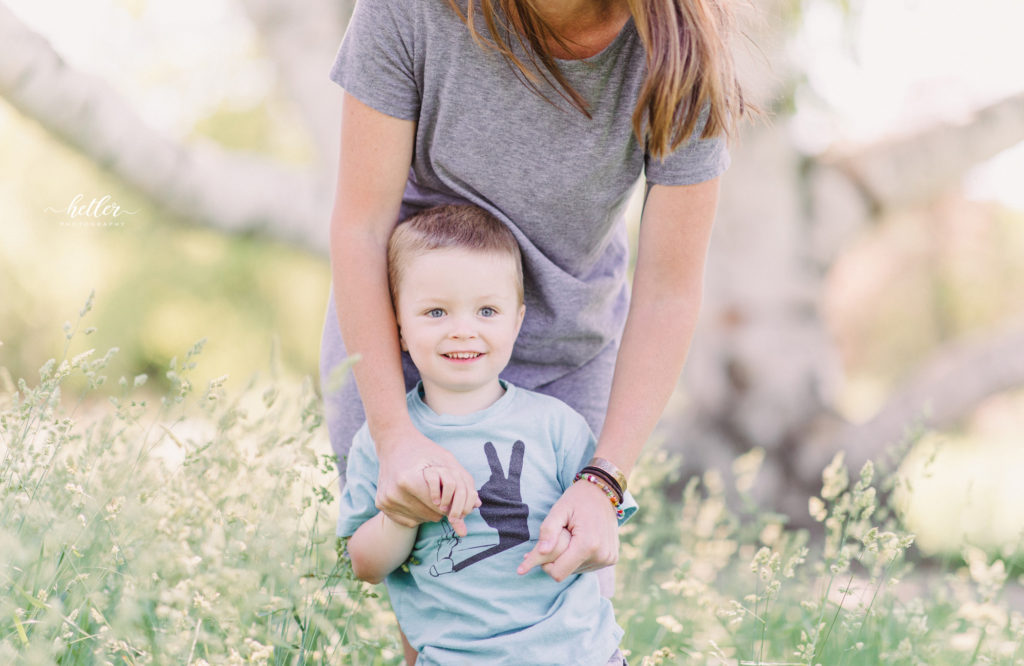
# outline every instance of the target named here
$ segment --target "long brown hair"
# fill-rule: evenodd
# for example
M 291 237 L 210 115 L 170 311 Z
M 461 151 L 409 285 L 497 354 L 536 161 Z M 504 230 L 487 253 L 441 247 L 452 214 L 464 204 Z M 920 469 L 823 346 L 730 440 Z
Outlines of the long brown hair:
M 701 134 L 702 138 L 732 133 L 745 108 L 727 41 L 733 23 L 727 0 L 626 0 L 646 53 L 647 72 L 632 118 L 633 129 L 639 141 L 647 144 L 648 153 L 662 158 L 691 137 L 705 108 L 708 115 Z M 468 0 L 464 12 L 454 0 L 446 1 L 465 23 L 476 42 L 494 48 L 505 57 L 520 78 L 533 92 L 551 101 L 542 88 L 547 86 L 589 118 L 588 103 L 571 86 L 561 71 L 548 45 L 553 44 L 571 52 L 571 46 L 551 29 L 535 9 L 531 0 Z M 491 39 L 484 39 L 476 30 L 474 18 L 477 2 Z M 516 55 L 513 48 L 517 43 L 526 55 L 526 63 Z

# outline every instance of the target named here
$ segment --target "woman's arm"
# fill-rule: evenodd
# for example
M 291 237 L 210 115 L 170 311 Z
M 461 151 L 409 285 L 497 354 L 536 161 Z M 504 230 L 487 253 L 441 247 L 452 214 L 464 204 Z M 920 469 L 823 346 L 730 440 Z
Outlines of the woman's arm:
M 640 229 L 637 263 L 633 280 L 631 302 L 616 363 L 608 409 L 595 455 L 611 461 L 628 476 L 661 414 L 677 382 L 693 336 L 702 297 L 704 268 L 717 203 L 719 182 L 718 178 L 698 184 L 683 186 L 652 185 L 645 204 Z M 558 581 L 575 571 L 600 568 L 616 562 L 618 547 L 617 524 L 614 511 L 594 509 L 609 502 L 595 485 L 578 481 L 565 492 L 542 525 L 534 563 L 547 561 L 543 568 Z M 565 526 L 573 535 L 568 547 L 560 556 L 554 546 L 558 531 Z
M 358 528 L 348 541 L 347 548 L 354 575 L 359 579 L 374 584 L 380 583 L 385 577 L 405 562 L 414 546 L 418 528 L 403 526 L 393 521 L 383 513 L 377 513 Z
M 387 240 L 396 222 L 412 158 L 415 123 L 385 115 L 346 93 L 343 104 L 338 178 L 330 231 L 330 250 L 334 291 L 341 333 L 349 354 L 362 357 L 353 369 L 380 464 L 376 506 L 397 523 L 410 527 L 422 522 L 439 520 L 446 512 L 459 535 L 465 531 L 462 519 L 478 502 L 473 479 L 449 453 L 425 437 L 413 426 L 407 410 L 397 327 L 390 300 L 386 268 Z M 423 470 L 431 466 L 449 471 L 445 478 L 467 490 L 456 494 L 464 503 L 441 512 L 441 495 L 425 482 Z
M 630 307 L 616 364 L 608 410 L 595 455 L 610 460 L 628 476 L 675 388 L 692 340 L 702 300 L 705 265 L 718 198 L 719 182 L 718 178 L 698 184 L 685 186 L 652 186 L 644 206 Z

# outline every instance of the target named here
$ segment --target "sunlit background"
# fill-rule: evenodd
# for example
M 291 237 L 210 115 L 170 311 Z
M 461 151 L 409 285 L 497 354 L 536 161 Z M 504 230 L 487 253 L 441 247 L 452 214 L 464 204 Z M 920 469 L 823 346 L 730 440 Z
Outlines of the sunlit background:
M 254 235 L 228 235 L 177 215 L 125 184 L 0 99 L 0 363 L 15 377 L 33 378 L 39 365 L 62 351 L 64 321 L 72 321 L 93 289 L 96 306 L 82 326 L 96 327 L 87 345 L 120 348 L 110 375 L 150 374 L 156 389 L 167 363 L 202 338 L 209 340 L 198 367 L 199 381 L 228 373 L 230 387 L 239 387 L 255 374 L 276 371 L 291 380 L 316 373 L 320 332 L 331 278 L 325 256 Z M 1024 313 L 1024 143 L 970 169 L 961 182 L 923 209 L 894 211 L 851 242 L 834 267 L 823 307 L 838 344 L 845 376 L 838 409 L 854 420 L 866 418 L 914 359 L 941 341 L 989 330 Z M 968 122 L 974 110 L 1024 90 L 1023 3 L 1018 0 L 871 0 L 843 2 L 803 2 L 783 53 L 804 76 L 787 109 L 779 109 L 774 129 L 807 156 L 903 137 L 935 122 Z M 263 154 L 287 164 L 310 165 L 315 148 L 238 0 L 5 0 L 4 5 L 51 43 L 69 65 L 106 82 L 146 123 L 176 142 L 206 137 L 230 149 Z M 1024 536 L 1024 446 L 1024 399 L 1019 388 L 987 400 L 955 429 L 927 435 L 905 463 L 913 481 L 909 520 L 924 552 L 957 551 L 965 541 L 1005 552 L 1017 550 Z M 107 196 L 126 212 L 111 226 L 74 225 L 63 212 L 78 194 L 85 202 Z M 326 79 L 331 53 L 320 63 L 323 97 L 336 101 L 341 91 Z

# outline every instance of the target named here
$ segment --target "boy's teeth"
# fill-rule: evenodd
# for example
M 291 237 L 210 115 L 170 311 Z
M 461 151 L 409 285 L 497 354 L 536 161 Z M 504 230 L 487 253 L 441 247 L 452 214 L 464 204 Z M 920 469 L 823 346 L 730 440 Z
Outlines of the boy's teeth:
M 455 359 L 466 359 L 478 357 L 479 353 L 469 352 L 458 352 L 454 353 L 449 353 L 445 355 Z

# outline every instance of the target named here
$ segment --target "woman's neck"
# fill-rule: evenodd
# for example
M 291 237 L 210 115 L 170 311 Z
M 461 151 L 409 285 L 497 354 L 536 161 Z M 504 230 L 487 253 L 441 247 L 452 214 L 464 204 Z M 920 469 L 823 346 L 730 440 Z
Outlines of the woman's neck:
M 554 32 L 572 48 L 572 52 L 566 52 L 555 44 L 548 45 L 553 55 L 559 58 L 585 58 L 597 54 L 609 45 L 619 33 L 630 16 L 629 7 L 626 0 L 548 0 L 534 4 L 535 10 Z

